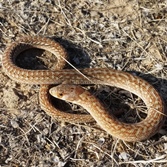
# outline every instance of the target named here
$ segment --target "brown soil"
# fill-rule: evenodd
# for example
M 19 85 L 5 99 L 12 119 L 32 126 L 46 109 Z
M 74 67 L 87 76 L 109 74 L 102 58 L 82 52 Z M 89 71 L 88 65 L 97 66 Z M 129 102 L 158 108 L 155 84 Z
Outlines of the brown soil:
M 167 35 L 166 24 L 167 8 L 167 4 L 165 0 L 151 0 L 153 1 L 141 0 L 137 1 L 131 0 L 104 1 L 100 0 L 78 0 L 74 1 L 70 0 L 36 0 L 22 1 L 15 0 L 5 1 L 0 1 L 0 56 L 2 57 L 6 46 L 20 37 L 27 35 L 39 35 L 53 38 L 65 47 L 69 55 L 71 61 L 77 68 L 86 67 L 111 67 L 118 70 L 128 71 L 145 79 L 156 88 L 163 98 L 167 105 L 167 55 L 166 51 Z M 166 122 L 158 133 L 146 141 L 133 143 L 124 142 L 114 138 L 101 129 L 96 123 L 84 124 L 75 124 L 65 123 L 53 119 L 46 114 L 40 107 L 38 97 L 39 85 L 30 85 L 18 83 L 8 78 L 0 67 L 0 131 L 0 167 L 48 167 L 52 166 L 59 167 L 139 167 L 165 167 L 167 163 L 167 149 Z M 141 100 L 128 92 L 114 88 L 110 88 L 103 86 L 87 87 L 95 93 L 111 110 L 124 110 L 129 112 L 122 115 L 120 119 L 132 122 L 137 120 L 133 117 L 126 114 L 131 111 L 143 111 L 144 109 Z M 24 68 L 29 68 L 26 58 L 17 62 L 26 66 Z M 71 104 L 72 110 L 81 110 L 83 109 Z M 37 64 L 30 63 L 31 68 L 36 68 Z

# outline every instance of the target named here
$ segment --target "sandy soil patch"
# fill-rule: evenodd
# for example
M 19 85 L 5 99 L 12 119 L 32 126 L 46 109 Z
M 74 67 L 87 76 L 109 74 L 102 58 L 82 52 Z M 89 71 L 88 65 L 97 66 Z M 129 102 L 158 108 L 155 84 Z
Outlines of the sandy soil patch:
M 163 98 L 167 105 L 167 31 L 166 27 L 167 9 L 167 4 L 165 0 L 153 1 L 149 1 L 119 0 L 114 2 L 110 0 L 103 1 L 101 0 L 78 0 L 74 1 L 70 0 L 32 0 L 26 1 L 20 0 L 12 0 L 8 1 L 2 0 L 0 4 L 0 56 L 2 56 L 7 45 L 11 42 L 22 36 L 29 35 L 39 35 L 49 37 L 53 37 L 65 47 L 71 59 L 71 62 L 78 68 L 90 66 L 91 67 L 111 67 L 118 70 L 129 71 L 145 79 L 156 88 Z M 166 122 L 158 134 L 149 139 L 142 142 L 131 143 L 123 142 L 110 136 L 95 123 L 91 124 L 75 124 L 63 123 L 60 121 L 54 120 L 41 110 L 38 99 L 39 85 L 30 85 L 17 83 L 8 78 L 0 66 L 0 162 L 0 166 L 5 167 L 47 167 L 51 166 L 60 167 L 85 167 L 89 166 L 94 167 L 148 167 L 152 166 L 157 167 L 165 167 L 167 163 L 167 149 Z M 141 100 L 129 93 L 115 88 L 111 88 L 95 86 L 91 88 L 98 97 L 111 109 L 115 110 L 136 111 L 143 111 L 143 106 Z M 130 115 L 128 118 L 126 112 L 120 118 L 134 122 L 136 119 Z M 72 110 L 82 110 L 82 109 L 72 105 Z M 20 62 L 27 66 L 26 59 Z M 31 64 L 31 68 L 35 68 L 36 64 Z

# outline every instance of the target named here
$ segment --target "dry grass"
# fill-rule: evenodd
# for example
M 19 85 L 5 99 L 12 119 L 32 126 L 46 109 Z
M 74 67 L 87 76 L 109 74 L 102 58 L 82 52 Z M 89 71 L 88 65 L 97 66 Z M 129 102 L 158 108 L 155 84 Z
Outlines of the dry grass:
M 32 0 L 28 1 L 18 0 L 0 1 L 0 54 L 2 57 L 6 45 L 20 36 L 31 35 L 54 36 L 67 50 L 71 58 L 73 64 L 77 67 L 111 67 L 115 69 L 126 71 L 130 71 L 142 77 L 155 86 L 164 99 L 167 105 L 167 55 L 166 51 L 167 35 L 166 23 L 167 9 L 167 2 L 164 0 L 141 0 L 137 1 L 131 0 L 106 1 L 98 0 L 79 0 L 75 1 L 69 0 Z M 36 166 L 41 167 L 50 166 L 67 167 L 85 167 L 89 166 L 94 167 L 150 167 L 165 167 L 167 163 L 167 148 L 166 123 L 162 128 L 160 132 L 146 141 L 134 143 L 126 143 L 113 138 L 101 129 L 95 124 L 77 125 L 59 122 L 50 118 L 40 108 L 38 101 L 38 86 L 17 83 L 9 79 L 3 72 L 1 67 L 0 76 L 0 139 L 0 166 L 5 167 L 32 167 Z M 101 87 L 96 92 L 96 87 L 92 87 L 95 91 L 106 104 L 113 106 L 117 111 L 124 103 L 129 107 L 122 107 L 129 111 L 130 108 L 139 111 L 143 111 L 143 105 L 139 99 L 124 91 L 113 88 L 110 95 L 107 87 Z M 71 107 L 78 109 L 75 105 Z M 120 118 L 125 119 L 126 115 Z

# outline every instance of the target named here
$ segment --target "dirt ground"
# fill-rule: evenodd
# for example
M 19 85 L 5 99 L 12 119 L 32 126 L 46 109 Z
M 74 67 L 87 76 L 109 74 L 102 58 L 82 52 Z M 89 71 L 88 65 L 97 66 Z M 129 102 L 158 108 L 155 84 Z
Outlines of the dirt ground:
M 119 0 L 115 1 L 109 0 L 78 0 L 74 1 L 70 0 L 31 0 L 27 1 L 19 0 L 0 0 L 0 56 L 2 57 L 6 46 L 20 37 L 27 35 L 37 35 L 51 37 L 62 44 L 66 49 L 70 57 L 71 61 L 77 68 L 92 67 L 110 67 L 114 69 L 130 72 L 143 78 L 155 87 L 163 98 L 166 105 L 167 103 L 167 30 L 166 26 L 167 22 L 167 1 L 163 0 L 137 0 Z M 32 85 L 17 83 L 6 76 L 0 64 L 0 153 L 0 167 L 97 167 L 167 167 L 167 149 L 166 122 L 158 133 L 146 141 L 131 143 L 125 142 L 112 137 L 99 127 L 96 123 L 74 124 L 66 123 L 53 119 L 44 112 L 40 107 L 38 95 L 40 85 Z M 94 92 L 105 104 L 109 109 L 118 111 L 122 110 L 127 111 L 120 116 L 123 120 L 134 122 L 138 119 L 131 114 L 130 116 L 126 113 L 144 111 L 144 106 L 140 99 L 128 92 L 115 88 L 111 88 L 95 85 L 88 88 Z M 36 64 L 31 63 L 26 57 L 17 62 L 25 68 L 36 68 Z M 71 110 L 75 110 L 82 111 L 83 109 L 75 105 L 71 105 Z

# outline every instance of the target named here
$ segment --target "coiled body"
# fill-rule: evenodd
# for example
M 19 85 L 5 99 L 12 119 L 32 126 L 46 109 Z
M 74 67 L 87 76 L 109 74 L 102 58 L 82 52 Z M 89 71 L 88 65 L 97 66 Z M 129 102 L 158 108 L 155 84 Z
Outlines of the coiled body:
M 103 128 L 110 134 L 116 137 L 126 141 L 137 141 L 144 140 L 155 134 L 162 125 L 164 121 L 164 113 L 165 111 L 162 99 L 156 90 L 150 84 L 138 77 L 132 75 L 128 73 L 107 68 L 98 68 L 94 69 L 88 68 L 77 71 L 74 69 L 62 69 L 66 62 L 65 60 L 67 56 L 66 52 L 62 46 L 47 38 L 39 37 L 26 37 L 15 42 L 8 46 L 5 52 L 2 60 L 3 68 L 6 74 L 12 79 L 18 82 L 26 83 L 31 84 L 37 84 L 44 85 L 41 88 L 40 98 L 42 107 L 47 113 L 57 119 L 63 120 L 69 122 L 88 122 L 92 121 L 92 117 L 97 121 L 99 125 Z M 68 114 L 61 111 L 55 109 L 51 104 L 48 97 L 49 96 L 48 92 L 47 92 L 49 88 L 48 84 L 63 84 L 71 84 L 79 85 L 88 84 L 101 84 L 118 87 L 124 89 L 133 93 L 140 97 L 144 102 L 148 109 L 148 113 L 146 118 L 142 121 L 138 123 L 131 124 L 127 124 L 119 121 L 114 117 L 108 114 L 102 104 L 93 96 L 87 91 L 83 90 L 79 87 L 75 87 L 74 91 L 77 98 L 73 98 L 76 100 L 67 99 L 67 100 L 81 105 L 88 110 L 92 116 L 86 115 L 81 115 Z M 47 70 L 29 70 L 23 69 L 19 67 L 15 64 L 15 60 L 18 55 L 25 50 L 29 49 L 32 48 L 38 48 L 50 51 L 58 58 L 57 70 L 53 71 Z M 66 95 L 66 91 L 62 93 Z

